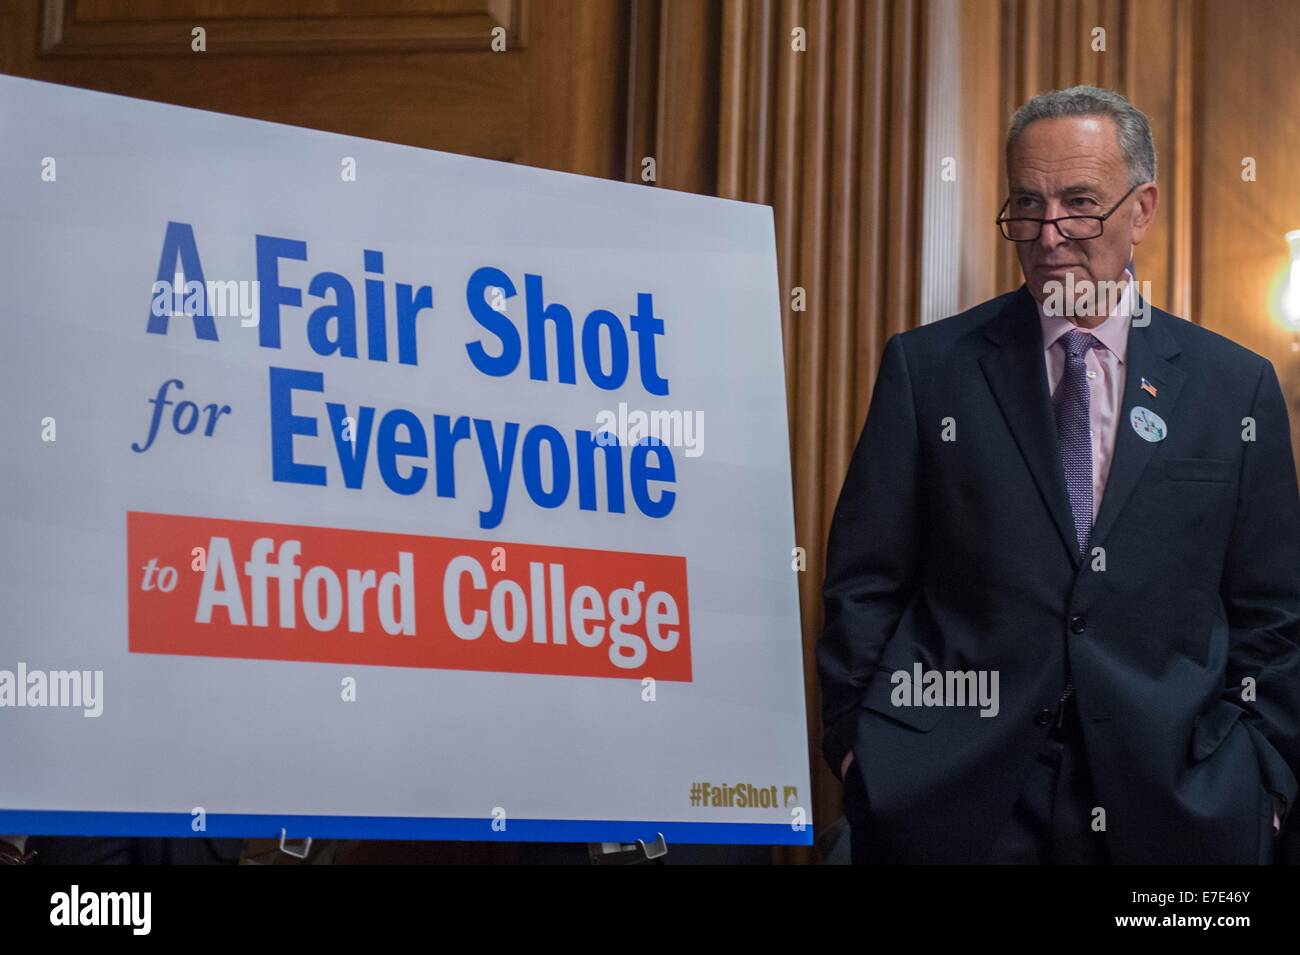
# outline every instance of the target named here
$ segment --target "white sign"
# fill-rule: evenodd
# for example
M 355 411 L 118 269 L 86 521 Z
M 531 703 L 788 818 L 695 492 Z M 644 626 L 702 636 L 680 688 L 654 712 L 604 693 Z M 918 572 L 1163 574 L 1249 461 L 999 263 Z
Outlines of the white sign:
M 812 828 L 778 287 L 771 208 L 498 163 L 0 77 L 0 253 L 5 341 L 0 388 L 0 595 L 5 614 L 0 675 L 0 832 L 488 839 L 810 844 Z

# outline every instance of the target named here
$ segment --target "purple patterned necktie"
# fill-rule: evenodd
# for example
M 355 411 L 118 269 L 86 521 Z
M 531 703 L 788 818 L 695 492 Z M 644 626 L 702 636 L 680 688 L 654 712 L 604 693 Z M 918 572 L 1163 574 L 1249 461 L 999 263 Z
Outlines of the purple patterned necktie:
M 1074 328 L 1057 340 L 1066 354 L 1064 373 L 1053 398 L 1056 425 L 1058 433 L 1066 483 L 1080 555 L 1084 554 L 1093 523 L 1093 493 L 1092 448 L 1090 429 L 1090 399 L 1085 358 L 1087 351 L 1101 344 L 1093 335 Z

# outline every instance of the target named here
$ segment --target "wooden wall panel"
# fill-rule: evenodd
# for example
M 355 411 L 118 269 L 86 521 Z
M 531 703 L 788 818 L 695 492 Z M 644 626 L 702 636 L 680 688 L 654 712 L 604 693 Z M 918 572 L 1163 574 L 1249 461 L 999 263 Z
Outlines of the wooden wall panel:
M 748 2 L 729 0 L 724 6 L 718 181 L 719 195 L 774 205 L 789 405 L 797 543 L 807 550 L 807 568 L 799 580 L 816 826 L 824 828 L 840 814 L 839 787 L 820 758 L 820 702 L 813 651 L 822 621 L 821 592 L 826 535 L 851 451 L 859 433 L 885 339 L 918 323 L 923 90 L 923 5 L 912 0 Z M 777 850 L 781 861 L 808 861 L 813 855 L 803 850 Z M 792 50 L 792 30 L 806 30 L 807 52 Z M 793 289 L 805 289 L 806 311 L 791 310 Z
M 627 135 L 623 171 L 626 181 L 641 182 L 645 158 L 654 158 L 658 187 L 713 195 L 717 183 L 719 98 L 716 86 L 721 55 L 722 8 L 716 3 L 700 3 L 693 0 L 631 0 Z
M 994 223 L 1005 196 L 1003 165 L 1003 142 L 1007 118 L 1002 88 L 1001 50 L 1002 24 L 1000 3 L 983 0 L 962 0 L 957 20 L 944 23 L 941 28 L 958 33 L 959 39 L 955 86 L 936 89 L 932 82 L 930 96 L 946 96 L 959 103 L 959 220 L 961 255 L 953 294 L 959 311 L 1003 292 L 995 265 L 1005 253 L 1004 242 Z M 952 281 L 954 277 L 926 275 L 925 282 Z
M 622 0 L 289 0 L 278 7 L 249 0 L 144 0 L 12 0 L 0 8 L 0 71 L 69 85 L 394 142 L 619 179 L 625 158 L 629 2 Z M 199 23 L 207 28 L 207 52 L 192 51 L 189 30 Z M 492 29 L 506 29 L 506 51 L 492 51 Z
M 923 58 L 926 65 L 924 102 L 925 120 L 921 150 L 921 202 L 918 219 L 921 256 L 920 323 L 930 323 L 958 312 L 961 249 L 968 236 L 962 222 L 965 203 L 963 193 L 967 185 L 960 162 L 963 102 L 960 94 L 961 32 L 952 25 L 961 23 L 959 0 L 927 0 Z M 976 236 L 988 230 L 971 230 Z
M 479 50 L 492 29 L 502 28 L 509 49 L 523 49 L 525 0 L 280 0 L 273 7 L 262 0 L 44 0 L 40 49 L 47 56 L 85 56 L 104 57 L 189 55 L 193 27 L 204 27 L 208 53 L 215 55 L 250 53 L 323 53 L 353 51 Z
M 1192 33 L 1196 5 L 1182 0 L 1152 0 L 1131 5 L 1126 18 L 1123 82 L 1120 90 L 1149 116 L 1157 152 L 1160 199 L 1155 222 L 1145 242 L 1134 252 L 1139 279 L 1152 281 L 1153 299 L 1157 305 L 1190 320 L 1198 320 L 1190 293 L 1191 267 L 1188 244 L 1191 234 L 1191 184 L 1196 156 L 1190 135 L 1194 91 Z
M 1295 330 L 1284 325 L 1277 307 L 1278 284 L 1290 264 L 1284 233 L 1300 228 L 1300 76 L 1294 54 L 1300 34 L 1300 5 L 1292 0 L 1258 0 L 1246 5 L 1211 1 L 1202 5 L 1203 26 L 1198 58 L 1200 106 L 1192 131 L 1199 160 L 1193 190 L 1197 223 L 1192 232 L 1194 268 L 1193 289 L 1200 323 L 1271 359 L 1276 368 L 1290 407 L 1293 447 L 1300 450 L 1300 354 Z M 1256 181 L 1243 180 L 1243 159 L 1255 160 Z

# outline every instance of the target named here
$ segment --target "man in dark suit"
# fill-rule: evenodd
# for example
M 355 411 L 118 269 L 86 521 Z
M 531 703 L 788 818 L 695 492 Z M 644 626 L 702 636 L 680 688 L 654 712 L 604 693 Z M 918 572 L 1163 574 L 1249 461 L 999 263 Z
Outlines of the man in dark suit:
M 1014 115 L 1007 139 L 1008 198 L 998 225 L 1017 250 L 1026 285 L 956 316 L 895 336 L 885 349 L 865 428 L 852 460 L 831 528 L 825 589 L 825 629 L 817 649 L 823 703 L 824 755 L 844 782 L 854 862 L 1059 863 L 1268 863 L 1297 795 L 1300 753 L 1300 506 L 1285 401 L 1271 363 L 1226 339 L 1149 305 L 1126 268 L 1157 208 L 1155 153 L 1146 117 L 1119 95 L 1089 86 L 1037 96 Z M 1079 295 L 1114 282 L 1118 297 Z

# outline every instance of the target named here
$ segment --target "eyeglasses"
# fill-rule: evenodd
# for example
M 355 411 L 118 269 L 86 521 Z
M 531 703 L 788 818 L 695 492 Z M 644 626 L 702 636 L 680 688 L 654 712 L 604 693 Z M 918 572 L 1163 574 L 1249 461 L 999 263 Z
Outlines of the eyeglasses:
M 1018 242 L 1038 240 L 1044 222 L 1053 224 L 1064 239 L 1071 240 L 1098 238 L 1103 232 L 1103 224 L 1143 182 L 1133 185 L 1106 214 L 1095 216 L 1067 216 L 1048 219 L 1029 217 L 1004 217 L 1010 202 L 1009 196 L 999 213 L 997 222 L 1005 239 Z

